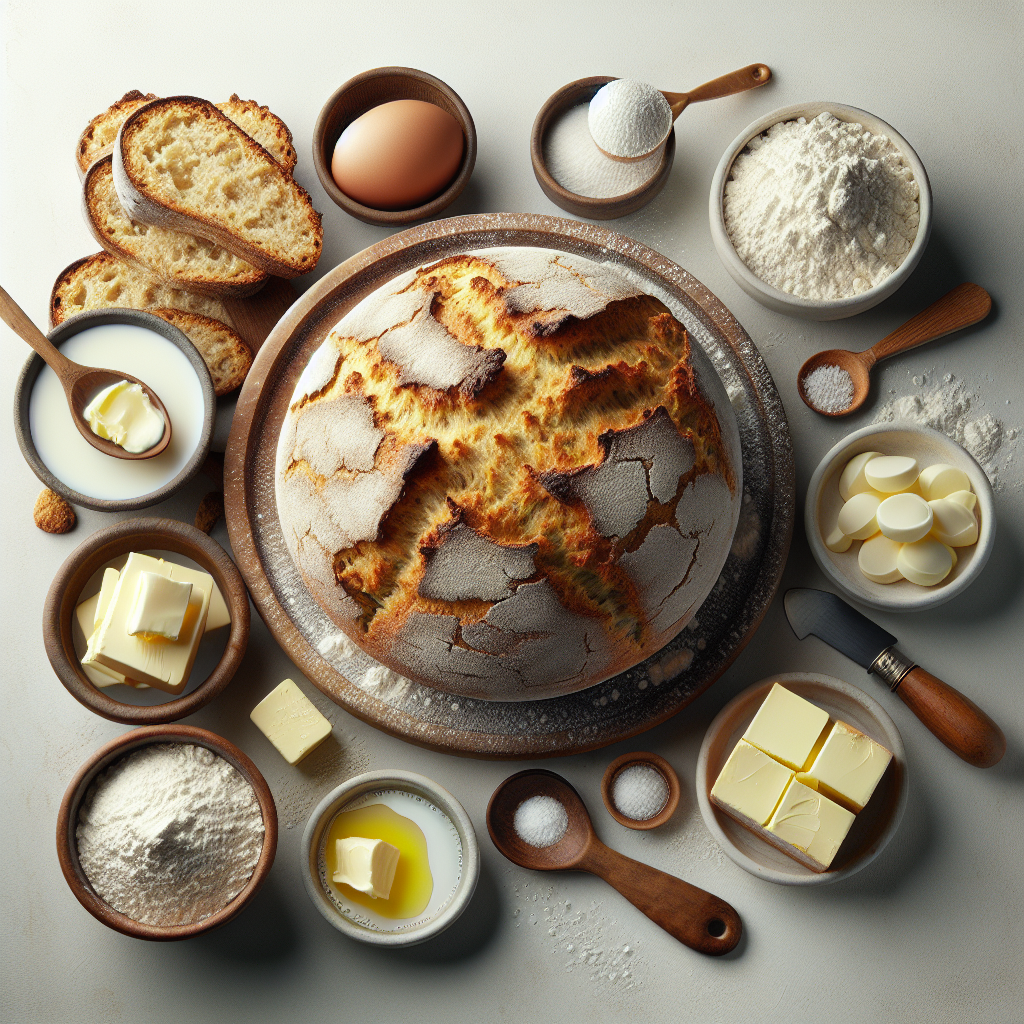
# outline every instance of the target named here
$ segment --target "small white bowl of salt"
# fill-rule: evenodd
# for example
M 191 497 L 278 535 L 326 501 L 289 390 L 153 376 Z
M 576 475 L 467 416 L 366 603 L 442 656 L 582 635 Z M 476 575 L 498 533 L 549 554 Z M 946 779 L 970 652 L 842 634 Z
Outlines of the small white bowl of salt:
M 680 796 L 680 784 L 676 772 L 664 758 L 649 752 L 630 752 L 619 757 L 609 765 L 604 774 L 601 787 L 602 798 L 606 808 L 615 820 L 626 827 L 639 830 L 648 830 L 664 824 L 676 810 Z

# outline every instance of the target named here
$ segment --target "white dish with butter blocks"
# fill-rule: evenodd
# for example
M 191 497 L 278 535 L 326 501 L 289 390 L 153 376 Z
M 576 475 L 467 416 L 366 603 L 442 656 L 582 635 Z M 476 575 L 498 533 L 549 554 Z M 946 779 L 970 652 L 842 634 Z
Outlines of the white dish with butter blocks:
M 431 938 L 448 928 L 468 906 L 476 887 L 480 866 L 479 846 L 471 820 L 461 805 L 451 794 L 425 776 L 403 771 L 374 771 L 352 778 L 327 794 L 311 814 L 303 835 L 303 883 L 315 907 L 330 924 L 349 937 L 372 945 L 402 947 L 417 944 Z M 340 814 L 383 806 L 399 813 L 423 833 L 433 885 L 420 913 L 407 918 L 375 912 L 373 899 L 355 897 L 349 886 L 340 882 L 344 875 L 329 870 L 327 845 L 332 826 Z M 370 842 L 383 837 L 367 835 L 360 837 Z
M 881 852 L 898 827 L 906 802 L 908 789 L 905 751 L 900 734 L 889 716 L 873 698 L 852 685 L 834 677 L 812 673 L 794 673 L 769 677 L 743 691 L 716 716 L 705 736 L 698 759 L 696 781 L 697 801 L 706 824 L 728 857 L 749 872 L 767 880 L 788 885 L 821 885 L 850 875 L 867 865 Z M 815 871 L 772 846 L 712 803 L 710 793 L 726 764 L 776 683 L 815 705 L 830 718 L 853 727 L 892 753 L 892 759 L 863 809 L 856 816 L 827 871 Z M 787 778 L 791 771 L 780 762 L 773 761 Z
M 961 446 L 941 432 L 912 423 L 898 422 L 866 426 L 845 437 L 824 456 L 813 474 L 807 492 L 804 515 L 805 530 L 813 556 L 824 573 L 843 593 L 868 606 L 888 611 L 913 611 L 937 606 L 960 594 L 978 576 L 991 554 L 996 530 L 992 487 L 983 469 Z M 908 457 L 916 460 L 922 471 L 921 479 L 926 489 L 932 484 L 931 477 L 941 471 L 931 467 L 951 466 L 965 474 L 971 485 L 973 515 L 977 521 L 978 536 L 975 544 L 956 547 L 953 568 L 939 583 L 922 587 L 895 574 L 895 582 L 876 582 L 865 575 L 861 557 L 862 544 L 855 540 L 844 550 L 836 550 L 831 537 L 845 503 L 838 484 L 844 470 L 856 456 L 874 451 L 888 457 Z M 876 563 L 876 573 L 886 568 Z M 888 578 L 883 571 L 879 578 Z M 958 475 L 945 471 L 946 476 Z

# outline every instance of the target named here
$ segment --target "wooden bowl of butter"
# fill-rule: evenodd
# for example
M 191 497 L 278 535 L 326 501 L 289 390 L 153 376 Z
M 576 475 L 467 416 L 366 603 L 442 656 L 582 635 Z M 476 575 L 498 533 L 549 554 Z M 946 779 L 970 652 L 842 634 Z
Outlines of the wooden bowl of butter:
M 699 754 L 695 789 L 704 821 L 727 856 L 750 873 L 766 880 L 787 885 L 821 885 L 847 877 L 874 861 L 895 833 L 907 803 L 908 787 L 905 751 L 901 737 L 891 718 L 873 698 L 845 681 L 816 673 L 791 673 L 769 677 L 747 688 L 724 707 L 708 729 Z M 852 778 L 848 765 L 865 760 L 865 749 L 874 757 L 879 769 L 870 778 Z
M 250 616 L 247 591 L 235 564 L 218 544 L 195 527 L 169 519 L 146 518 L 121 521 L 95 533 L 72 552 L 53 578 L 44 606 L 43 623 L 44 646 L 52 668 L 69 692 L 81 703 L 104 718 L 133 725 L 153 725 L 176 721 L 202 708 L 223 690 L 240 665 L 248 643 Z M 189 690 L 190 681 L 215 656 L 216 661 L 200 684 Z M 132 703 L 113 695 L 142 700 L 167 694 L 172 698 L 161 703 Z M 218 657 L 210 648 L 222 629 L 228 634 Z M 159 556 L 165 553 L 192 560 L 199 570 Z M 150 690 L 138 698 L 140 683 Z

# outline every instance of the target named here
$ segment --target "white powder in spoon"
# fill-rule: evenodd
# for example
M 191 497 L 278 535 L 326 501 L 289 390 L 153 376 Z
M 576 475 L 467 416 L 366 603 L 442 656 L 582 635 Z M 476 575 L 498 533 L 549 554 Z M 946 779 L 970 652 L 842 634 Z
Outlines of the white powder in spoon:
M 521 839 L 531 846 L 538 848 L 548 847 L 558 842 L 565 834 L 568 824 L 568 817 L 564 806 L 555 798 L 545 795 L 537 795 L 526 800 L 517 807 L 514 817 L 514 829 Z
M 854 396 L 854 385 L 851 375 L 844 369 L 836 365 L 823 365 L 812 371 L 801 383 L 802 389 L 808 401 L 816 410 L 826 413 L 837 413 L 849 408 Z
M 665 96 L 654 87 L 646 83 L 625 79 L 617 79 L 600 88 L 590 102 L 588 112 L 588 126 L 595 143 L 608 155 L 631 159 L 643 157 L 659 147 L 671 130 L 673 121 L 671 108 Z

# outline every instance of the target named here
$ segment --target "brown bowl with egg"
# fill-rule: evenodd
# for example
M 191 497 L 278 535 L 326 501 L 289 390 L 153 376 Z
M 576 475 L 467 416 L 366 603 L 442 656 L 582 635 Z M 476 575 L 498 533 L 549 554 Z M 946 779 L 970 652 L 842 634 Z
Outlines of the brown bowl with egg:
M 56 573 L 48 592 L 43 613 L 43 639 L 48 659 L 58 677 L 72 697 L 103 718 L 132 725 L 154 725 L 175 721 L 202 708 L 222 691 L 240 666 L 247 646 L 250 624 L 248 595 L 240 573 L 223 548 L 195 527 L 171 519 L 127 519 L 98 531 L 76 548 Z M 83 668 L 75 643 L 75 612 L 90 581 L 104 565 L 129 552 L 155 551 L 176 553 L 192 560 L 212 577 L 226 607 L 230 621 L 226 645 L 210 674 L 194 689 L 159 704 L 145 706 L 114 699 L 90 681 Z
M 253 762 L 233 743 L 207 730 L 188 726 L 153 726 L 137 729 L 116 738 L 99 749 L 79 768 L 64 794 L 58 814 L 56 834 L 57 853 L 64 878 L 81 905 L 106 926 L 135 938 L 159 941 L 171 941 L 191 938 L 228 922 L 243 910 L 265 881 L 276 856 L 278 827 L 276 806 L 270 788 Z M 219 910 L 196 921 L 167 925 L 143 923 L 115 909 L 99 895 L 82 865 L 79 855 L 78 829 L 82 804 L 100 773 L 141 748 L 154 744 L 177 744 L 205 747 L 232 766 L 252 789 L 262 819 L 263 835 L 261 850 L 250 875 L 240 890 Z
M 472 175 L 477 153 L 477 136 L 472 116 L 459 95 L 445 83 L 423 71 L 402 67 L 383 67 L 366 71 L 348 80 L 327 100 L 318 117 L 313 132 L 313 162 L 321 184 L 330 198 L 349 214 L 367 223 L 392 227 L 435 217 L 460 195 Z M 440 109 L 457 123 L 463 134 L 461 155 L 447 184 L 439 184 L 440 191 L 407 204 L 400 199 L 407 183 L 394 180 L 385 188 L 376 187 L 377 205 L 354 198 L 340 187 L 331 170 L 336 148 L 343 133 L 353 122 L 387 104 L 407 100 L 421 101 Z M 396 158 L 408 156 L 409 139 L 402 139 L 403 121 L 393 121 L 384 112 L 372 128 L 385 134 Z M 352 140 L 352 145 L 366 151 L 352 155 L 353 163 L 369 168 L 370 163 L 378 167 L 369 137 L 365 134 Z M 442 141 L 440 158 L 445 159 L 450 155 Z M 393 197 L 397 202 L 384 202 Z
M 638 187 L 621 195 L 599 198 L 581 195 L 566 188 L 557 181 L 550 169 L 545 149 L 551 127 L 572 108 L 590 102 L 599 89 L 616 78 L 608 76 L 593 76 L 570 82 L 552 94 L 538 112 L 532 130 L 530 148 L 532 165 L 539 185 L 546 196 L 560 208 L 574 215 L 599 220 L 614 219 L 636 211 L 648 203 L 659 193 L 666 183 L 674 161 L 675 151 L 675 130 L 671 131 L 665 143 L 658 168 L 650 178 Z

